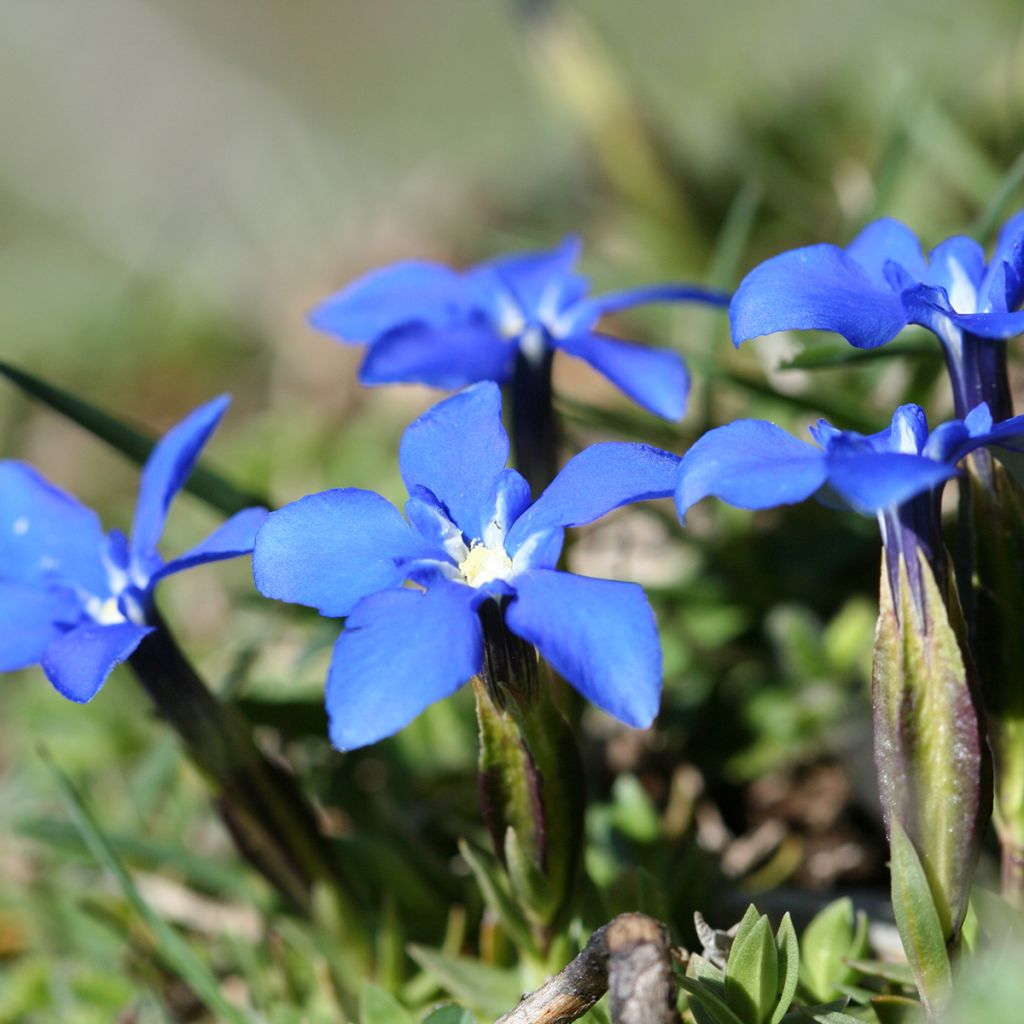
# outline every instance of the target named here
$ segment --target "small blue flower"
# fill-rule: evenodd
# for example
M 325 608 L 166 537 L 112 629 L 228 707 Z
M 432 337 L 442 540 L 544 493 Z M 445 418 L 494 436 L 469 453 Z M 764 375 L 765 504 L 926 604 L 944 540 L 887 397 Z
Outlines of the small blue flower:
M 635 345 L 597 332 L 596 325 L 603 315 L 644 303 L 696 301 L 725 306 L 729 296 L 698 288 L 668 284 L 633 289 L 588 299 L 586 280 L 574 271 L 580 250 L 579 240 L 571 236 L 553 250 L 512 255 L 486 262 L 461 273 L 435 263 L 407 261 L 369 273 L 318 306 L 310 316 L 310 323 L 344 341 L 370 345 L 359 375 L 364 384 L 407 382 L 454 390 L 485 379 L 503 383 L 511 378 L 518 354 L 537 361 L 550 349 L 558 349 L 587 362 L 643 407 L 669 420 L 682 417 L 690 380 L 684 363 L 676 353 Z
M 799 502 L 812 496 L 869 515 L 881 514 L 935 489 L 956 474 L 956 464 L 971 451 L 984 446 L 1015 448 L 1024 436 L 1024 415 L 994 425 L 987 406 L 981 403 L 964 419 L 947 422 L 929 432 L 924 412 L 917 404 L 898 407 L 887 430 L 871 435 L 839 430 L 822 420 L 811 431 L 816 445 L 798 440 L 774 424 L 758 420 L 743 420 L 709 431 L 688 450 L 681 460 L 675 498 L 681 519 L 690 507 L 705 496 L 714 496 L 743 509 L 762 509 Z
M 986 264 L 984 252 L 975 240 L 957 235 L 939 244 L 925 260 L 918 240 L 908 228 L 893 219 L 882 219 L 868 226 L 846 249 L 823 243 L 779 254 L 752 270 L 742 282 L 729 306 L 734 343 L 792 328 L 836 331 L 857 348 L 871 349 L 891 341 L 909 323 L 929 328 L 943 343 L 960 417 L 984 399 L 1003 417 L 1011 410 L 999 408 L 1005 383 L 993 377 L 991 342 L 1009 339 L 1024 330 L 1024 210 L 1009 220 L 1001 231 L 992 260 Z
M 127 659 L 152 628 L 153 592 L 160 579 L 196 565 L 248 554 L 267 510 L 252 507 L 236 514 L 194 549 L 166 564 L 156 550 L 171 501 L 184 484 L 201 451 L 226 410 L 229 399 L 223 395 L 191 413 L 156 445 L 144 468 L 131 539 L 115 530 L 105 534 L 95 513 L 47 481 L 34 468 L 16 461 L 0 461 L 0 671 L 9 671 L 40 663 L 55 688 L 71 701 L 86 702 L 95 695 L 115 665 Z
M 483 638 L 478 608 L 492 598 L 502 603 L 508 629 L 537 648 L 558 671 L 587 698 L 631 726 L 648 726 L 658 710 L 662 662 L 654 617 L 641 588 L 636 584 L 577 576 L 556 570 L 565 528 L 584 524 L 625 503 L 672 494 L 678 457 L 639 444 L 611 443 L 592 446 L 572 459 L 533 505 L 525 479 L 506 465 L 510 444 L 501 423 L 501 393 L 494 383 L 484 381 L 438 404 L 409 426 L 400 446 L 400 466 L 409 494 L 405 516 L 377 493 L 348 487 L 307 496 L 271 514 L 258 534 L 253 559 L 256 586 L 267 597 L 312 606 L 325 616 L 348 617 L 335 647 L 326 693 L 332 743 L 343 750 L 363 746 L 396 732 L 432 703 L 449 695 L 483 668 Z

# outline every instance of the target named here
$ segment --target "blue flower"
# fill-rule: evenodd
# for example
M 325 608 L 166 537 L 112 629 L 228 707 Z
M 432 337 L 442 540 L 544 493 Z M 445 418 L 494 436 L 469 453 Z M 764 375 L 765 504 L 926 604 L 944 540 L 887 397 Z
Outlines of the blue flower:
M 829 244 L 807 246 L 774 257 L 752 270 L 742 282 L 729 306 L 734 343 L 788 329 L 817 329 L 837 332 L 857 348 L 871 349 L 891 341 L 907 324 L 918 324 L 934 332 L 943 344 L 960 416 L 985 399 L 1002 418 L 1010 412 L 1003 379 L 997 379 L 991 343 L 1024 333 L 1024 210 L 1009 220 L 1001 231 L 992 260 L 986 264 L 984 252 L 975 240 L 957 235 L 941 243 L 925 258 L 915 234 L 896 220 L 882 219 L 868 226 L 845 250 Z
M 916 404 L 898 407 L 888 429 L 873 435 L 838 430 L 822 419 L 811 431 L 815 444 L 798 440 L 774 424 L 759 420 L 743 420 L 709 431 L 688 450 L 681 460 L 675 498 L 680 517 L 684 519 L 689 507 L 708 495 L 745 509 L 762 509 L 799 502 L 811 496 L 873 516 L 899 507 L 924 493 L 933 491 L 957 473 L 956 464 L 971 451 L 984 446 L 1016 448 L 1024 434 L 1024 415 L 994 425 L 988 407 L 981 403 L 964 420 L 953 420 L 929 431 L 924 411 Z
M 268 597 L 315 607 L 324 616 L 348 617 L 335 647 L 326 695 L 332 742 L 344 750 L 366 745 L 396 732 L 432 703 L 449 695 L 483 668 L 483 635 L 478 610 L 489 599 L 502 603 L 507 628 L 537 648 L 558 671 L 587 698 L 631 726 L 648 726 L 657 712 L 661 678 L 660 650 L 654 617 L 641 588 L 636 584 L 577 576 L 556 570 L 565 528 L 588 523 L 624 503 L 672 494 L 678 457 L 640 444 L 609 443 L 592 446 L 572 459 L 533 505 L 525 479 L 506 465 L 510 444 L 501 423 L 501 393 L 494 383 L 484 381 L 438 404 L 409 426 L 400 446 L 400 467 L 410 496 L 403 515 L 379 494 L 349 487 L 307 496 L 271 514 L 258 534 L 252 562 L 257 588 Z
M 195 548 L 167 563 L 156 550 L 171 501 L 184 484 L 206 442 L 226 410 L 229 399 L 223 395 L 191 413 L 156 445 L 144 468 L 131 539 L 115 530 L 105 534 L 95 513 L 46 480 L 30 466 L 16 461 L 0 461 L 0 672 L 40 663 L 55 688 L 71 701 L 86 702 L 96 694 L 114 666 L 128 658 L 153 627 L 153 590 L 161 579 L 198 564 L 248 554 L 267 510 L 252 507 L 235 515 Z
M 553 250 L 505 256 L 479 265 L 461 273 L 435 263 L 407 261 L 369 273 L 319 305 L 310 316 L 310 323 L 344 341 L 370 345 L 359 375 L 364 384 L 411 382 L 452 390 L 487 379 L 502 383 L 511 378 L 518 354 L 537 361 L 554 348 L 586 361 L 642 406 L 668 420 L 682 417 L 690 380 L 684 363 L 676 353 L 643 347 L 598 333 L 596 326 L 603 315 L 644 303 L 690 301 L 726 306 L 729 296 L 702 289 L 677 285 L 655 285 L 588 299 L 586 280 L 574 270 L 580 251 L 579 239 L 569 237 Z

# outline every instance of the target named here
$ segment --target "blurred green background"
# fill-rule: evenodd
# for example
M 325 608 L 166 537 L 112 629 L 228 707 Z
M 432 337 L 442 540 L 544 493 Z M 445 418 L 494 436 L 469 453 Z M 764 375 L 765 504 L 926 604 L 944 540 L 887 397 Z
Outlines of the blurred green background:
M 419 387 L 361 391 L 354 380 L 360 356 L 305 326 L 307 308 L 366 269 L 412 255 L 463 264 L 510 249 L 549 246 L 570 230 L 585 236 L 585 267 L 600 288 L 678 276 L 731 288 L 750 265 L 785 246 L 846 239 L 873 216 L 900 216 L 931 244 L 953 231 L 990 229 L 1024 200 L 1024 10 L 1018 0 L 789 0 L 509 2 L 470 0 L 217 0 L 39 0 L 0 7 L 0 357 L 157 433 L 214 392 L 232 391 L 235 406 L 209 452 L 212 463 L 279 504 L 324 486 L 363 485 L 400 497 L 394 446 L 406 422 L 436 396 Z M 671 920 L 685 922 L 702 888 L 689 847 L 668 859 L 653 849 L 695 768 L 728 839 L 781 823 L 734 872 L 761 887 L 878 880 L 870 770 L 862 755 L 877 546 L 872 524 L 812 509 L 755 517 L 721 508 L 698 509 L 686 536 L 658 508 L 624 514 L 586 533 L 573 554 L 580 570 L 639 579 L 650 586 L 663 625 L 667 708 L 657 731 L 635 735 L 595 715 L 584 720 L 593 785 L 591 872 L 631 903 L 637 864 L 668 881 Z M 171 983 L 100 878 L 70 827 L 38 744 L 77 779 L 110 833 L 150 843 L 122 850 L 159 905 L 205 935 L 185 897 L 194 890 L 242 905 L 267 897 L 236 865 L 172 739 L 155 726 L 128 676 L 116 676 L 87 710 L 64 703 L 34 670 L 4 679 L 0 694 L 0 1021 L 111 1021 L 111 1008 L 134 1004 L 138 1020 L 168 1020 Z M 244 566 L 220 567 L 177 580 L 162 593 L 169 619 L 212 683 L 247 701 L 269 748 L 285 748 L 352 844 L 369 843 L 368 873 L 413 842 L 427 866 L 397 900 L 415 940 L 439 945 L 449 903 L 475 908 L 454 837 L 476 833 L 471 704 L 463 698 L 435 710 L 401 737 L 355 757 L 332 756 L 323 745 L 320 692 L 333 625 L 255 600 Z M 699 431 L 740 411 L 799 427 L 821 413 L 846 426 L 877 430 L 897 401 L 919 400 L 938 416 L 950 410 L 934 353 L 828 368 L 838 348 L 827 338 L 785 337 L 733 354 L 722 318 L 705 310 L 641 310 L 620 325 L 626 337 L 676 347 L 689 357 L 697 384 L 686 421 L 670 426 L 641 416 L 585 368 L 567 362 L 555 371 L 572 446 L 598 436 L 635 437 L 680 450 Z M 137 474 L 124 459 L 0 380 L 0 456 L 27 459 L 123 528 L 130 516 Z M 210 953 L 257 1003 L 246 951 L 259 929 L 243 912 L 237 935 Z M 215 520 L 186 496 L 171 519 L 166 550 L 181 550 Z M 399 951 L 384 985 L 398 992 L 414 972 Z M 861 843 L 847 872 L 834 851 Z M 797 793 L 800 813 L 777 809 Z

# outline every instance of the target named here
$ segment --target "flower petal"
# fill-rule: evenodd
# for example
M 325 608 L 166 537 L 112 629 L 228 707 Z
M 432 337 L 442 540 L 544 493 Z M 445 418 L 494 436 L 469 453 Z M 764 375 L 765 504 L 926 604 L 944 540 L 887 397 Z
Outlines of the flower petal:
M 1024 209 L 1008 220 L 1001 230 L 989 269 L 980 289 L 982 309 L 990 308 L 996 311 L 1015 311 L 1024 301 Z
M 335 646 L 326 692 L 330 739 L 335 746 L 345 751 L 373 743 L 398 731 L 431 704 L 447 696 L 480 670 L 484 654 L 480 621 L 471 604 L 475 593 L 469 587 L 437 583 L 425 593 L 410 589 L 388 590 L 368 597 L 356 606 Z
M 257 534 L 253 555 L 253 571 L 257 589 L 266 597 L 314 607 L 324 616 L 346 616 L 366 596 L 401 583 L 407 576 L 407 563 L 422 558 L 445 558 L 444 551 L 418 535 L 387 500 L 373 492 L 350 488 L 331 490 L 307 496 L 271 513 Z
M 359 377 L 364 385 L 396 383 L 418 383 L 443 389 L 456 389 L 484 380 L 504 381 L 511 376 L 517 351 L 516 346 L 498 335 L 486 321 L 476 317 L 464 322 L 440 326 L 425 324 L 410 324 L 384 334 L 371 346 L 361 367 Z
M 143 469 L 131 540 L 132 561 L 147 577 L 161 567 L 161 561 L 157 552 L 157 544 L 162 533 L 170 503 L 189 477 L 202 449 L 222 418 L 230 402 L 229 395 L 221 395 L 196 409 L 166 434 L 155 446 Z
M 59 594 L 40 590 L 24 584 L 0 580 L 0 672 L 13 671 L 39 662 L 50 643 L 64 632 L 57 622 L 75 613 L 74 602 Z
M 872 515 L 884 509 L 900 504 L 941 484 L 956 474 L 955 466 L 917 455 L 887 452 L 864 452 L 855 454 L 843 452 L 839 454 L 829 454 L 827 460 L 829 488 L 838 495 L 852 508 L 860 513 Z
M 7 580 L 29 584 L 38 583 L 50 575 L 60 576 L 97 595 L 106 595 L 110 588 L 102 562 L 105 540 L 100 522 L 95 513 L 52 484 L 30 466 L 16 461 L 1 461 L 0 466 L 0 576 Z
M 581 241 L 577 236 L 568 236 L 554 249 L 507 255 L 482 263 L 470 273 L 475 279 L 485 285 L 489 274 L 496 275 L 513 296 L 529 320 L 537 313 L 543 317 L 552 317 L 568 304 L 576 301 L 586 292 L 586 280 L 573 272 L 582 248 Z
M 405 431 L 400 446 L 399 459 L 402 475 L 411 494 L 416 486 L 426 487 L 447 507 L 452 519 L 470 540 L 480 540 L 493 511 L 490 501 L 495 480 L 505 467 L 509 452 L 509 442 L 501 421 L 501 395 L 497 384 L 488 381 L 477 384 L 435 405 L 411 424 Z
M 699 439 L 684 455 L 680 464 L 675 499 L 680 518 L 684 519 L 689 507 L 710 494 L 740 508 L 761 509 L 799 502 L 813 495 L 826 480 L 825 454 L 818 448 L 795 438 L 769 421 L 742 420 L 710 431 Z
M 51 683 L 65 698 L 78 703 L 88 703 L 100 688 L 115 666 L 128 658 L 146 635 L 154 630 L 150 627 L 126 622 L 112 625 L 84 624 L 64 634 L 49 645 L 42 659 L 42 666 Z
M 308 318 L 312 326 L 350 342 L 371 342 L 381 335 L 403 325 L 415 323 L 443 325 L 462 315 L 466 311 L 467 287 L 462 275 L 440 264 L 422 261 L 403 261 L 393 265 L 367 273 L 314 308 Z
M 567 337 L 555 344 L 562 350 L 587 362 L 610 380 L 633 400 L 656 415 L 671 420 L 678 420 L 684 414 L 689 387 L 689 375 L 683 359 L 676 353 L 663 349 L 651 348 L 619 340 L 597 333 L 585 333 Z
M 973 239 L 963 236 L 954 236 L 942 242 L 930 252 L 928 269 L 921 279 L 926 284 L 943 288 L 952 308 L 965 313 L 974 313 L 979 307 L 979 288 L 985 273 L 985 256 L 981 246 Z
M 891 341 L 907 323 L 899 296 L 888 287 L 871 278 L 852 257 L 833 245 L 816 245 L 780 254 L 757 267 L 744 278 L 731 303 L 730 316 L 733 339 L 737 345 L 748 339 L 784 330 L 814 329 L 835 331 L 857 348 L 873 348 Z
M 249 555 L 253 549 L 258 531 L 268 517 L 268 510 L 260 507 L 252 507 L 235 514 L 219 527 L 203 541 L 189 551 L 163 566 L 153 577 L 153 582 L 180 571 L 205 563 Z
M 602 316 L 644 304 L 679 302 L 695 302 L 728 308 L 731 298 L 731 293 L 684 284 L 660 284 L 626 289 L 604 295 L 582 299 L 560 314 L 554 334 L 560 337 L 583 332 L 593 326 Z
M 523 513 L 509 531 L 506 548 L 513 556 L 531 536 L 547 531 L 586 524 L 625 504 L 669 496 L 675 491 L 679 457 L 648 445 L 622 442 L 608 442 L 590 446 L 570 460 L 532 506 Z
M 887 264 L 892 262 L 906 270 L 913 278 L 918 279 L 925 273 L 926 265 L 917 236 L 906 226 L 893 218 L 882 218 L 866 226 L 845 249 L 846 255 L 853 260 L 877 286 L 885 288 L 889 280 Z
M 654 615 L 640 585 L 579 576 L 551 570 L 532 570 L 514 578 L 515 598 L 506 608 L 506 622 L 512 631 L 536 646 L 555 669 L 589 700 L 629 725 L 643 728 L 649 726 L 657 714 L 661 688 L 661 653 Z

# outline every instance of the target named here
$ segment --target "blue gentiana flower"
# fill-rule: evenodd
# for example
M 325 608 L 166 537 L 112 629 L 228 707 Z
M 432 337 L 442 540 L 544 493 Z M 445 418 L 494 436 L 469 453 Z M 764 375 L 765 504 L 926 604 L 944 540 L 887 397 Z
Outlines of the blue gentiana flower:
M 587 281 L 574 270 L 580 251 L 580 241 L 572 236 L 552 250 L 504 256 L 460 272 L 433 262 L 406 261 L 368 273 L 319 305 L 310 315 L 310 323 L 344 341 L 370 345 L 359 375 L 364 384 L 407 382 L 454 390 L 485 379 L 502 383 L 512 378 L 518 354 L 538 361 L 553 348 L 584 360 L 642 406 L 662 417 L 675 420 L 683 416 L 689 384 L 687 368 L 677 353 L 640 346 L 599 333 L 596 326 L 604 315 L 645 303 L 695 301 L 725 306 L 728 295 L 686 285 L 666 284 L 636 288 L 589 298 Z
M 192 550 L 166 563 L 157 548 L 171 501 L 184 484 L 201 451 L 226 410 L 230 398 L 222 396 L 195 410 L 161 439 L 144 465 L 131 538 L 116 530 L 105 533 L 96 514 L 42 477 L 34 468 L 16 461 L 0 461 L 0 671 L 10 671 L 39 663 L 56 689 L 68 699 L 84 703 L 94 696 L 114 667 L 129 657 L 154 626 L 153 594 L 158 583 L 168 576 L 200 564 L 248 554 L 267 510 L 253 507 L 237 513 Z
M 896 220 L 882 219 L 868 226 L 846 249 L 826 244 L 808 246 L 777 255 L 752 270 L 740 284 L 729 308 L 734 343 L 788 329 L 834 330 L 857 348 L 868 349 L 889 343 L 907 324 L 918 324 L 932 331 L 941 340 L 954 389 L 957 415 L 963 417 L 982 400 L 988 403 L 999 420 L 1012 412 L 1005 375 L 1005 350 L 999 343 L 1024 331 L 1024 210 L 1004 224 L 990 262 L 976 241 L 959 235 L 942 242 L 925 258 L 915 234 Z
M 913 404 L 898 407 L 887 430 L 871 435 L 839 430 L 823 420 L 810 430 L 815 444 L 799 440 L 769 421 L 743 420 L 707 432 L 683 455 L 674 499 L 682 520 L 691 506 L 706 496 L 715 496 L 737 507 L 756 510 L 796 503 L 813 496 L 825 503 L 879 518 L 892 582 L 899 579 L 899 559 L 904 560 L 914 586 L 917 563 L 910 550 L 920 550 L 933 565 L 940 545 L 938 504 L 943 484 L 957 474 L 957 463 L 976 448 L 989 447 L 998 455 L 1019 450 L 1024 437 L 1024 415 L 994 424 L 988 406 L 982 402 L 962 420 L 951 420 L 929 431 L 924 410 Z
M 534 504 L 524 478 L 506 466 L 510 444 L 501 423 L 501 393 L 494 383 L 484 381 L 438 404 L 408 426 L 400 445 L 400 467 L 409 492 L 405 517 L 379 494 L 349 487 L 307 496 L 271 514 L 258 534 L 253 559 L 255 581 L 263 595 L 316 608 L 324 616 L 348 617 L 334 651 L 326 692 L 332 743 L 344 750 L 366 745 L 396 732 L 432 703 L 448 695 L 482 670 L 484 653 L 479 607 L 490 599 L 502 603 L 507 629 L 532 645 L 585 697 L 631 726 L 648 726 L 657 712 L 661 681 L 660 648 L 653 614 L 639 585 L 573 575 L 556 569 L 566 527 L 585 525 L 624 503 L 672 494 L 678 457 L 643 445 L 614 442 L 592 446 L 571 460 Z

